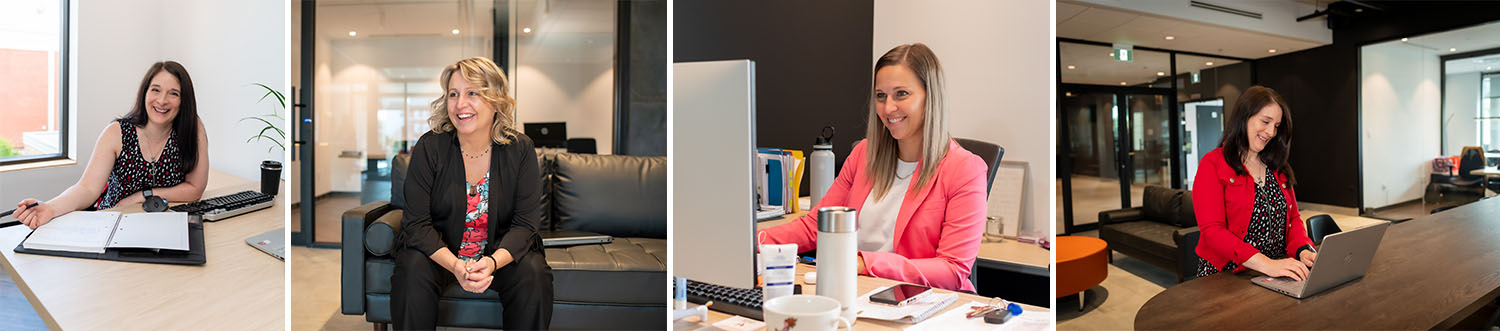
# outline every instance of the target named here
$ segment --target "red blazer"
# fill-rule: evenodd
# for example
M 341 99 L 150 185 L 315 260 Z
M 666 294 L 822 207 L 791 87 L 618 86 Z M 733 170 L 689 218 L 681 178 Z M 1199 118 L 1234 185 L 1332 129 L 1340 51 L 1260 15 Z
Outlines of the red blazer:
M 892 252 L 859 252 L 866 264 L 866 273 L 872 276 L 952 290 L 973 292 L 975 288 L 968 278 L 980 247 L 984 231 L 986 206 L 986 164 L 977 156 L 950 140 L 948 154 L 940 161 L 936 176 L 922 188 L 910 187 L 902 201 L 894 231 Z M 828 206 L 845 206 L 859 210 L 874 187 L 865 172 L 866 143 L 862 141 L 854 147 L 826 195 L 812 210 Z M 765 244 L 797 243 L 800 252 L 816 249 L 817 229 L 816 212 L 811 212 L 791 222 L 760 231 L 757 236 Z M 920 166 L 912 179 L 921 177 Z M 913 179 L 909 185 L 917 185 Z
M 1192 188 L 1193 206 L 1197 222 L 1200 228 L 1200 237 L 1196 253 L 1217 268 L 1222 268 L 1231 260 L 1240 266 L 1234 272 L 1246 270 L 1243 263 L 1259 251 L 1244 240 L 1250 220 L 1255 196 L 1254 179 L 1250 176 L 1236 174 L 1227 164 L 1221 149 L 1213 149 L 1200 162 Z M 1285 174 L 1275 171 L 1275 179 L 1280 186 L 1288 204 L 1286 224 L 1287 228 L 1286 252 L 1294 258 L 1300 247 L 1312 244 L 1299 213 L 1293 188 L 1287 185 Z

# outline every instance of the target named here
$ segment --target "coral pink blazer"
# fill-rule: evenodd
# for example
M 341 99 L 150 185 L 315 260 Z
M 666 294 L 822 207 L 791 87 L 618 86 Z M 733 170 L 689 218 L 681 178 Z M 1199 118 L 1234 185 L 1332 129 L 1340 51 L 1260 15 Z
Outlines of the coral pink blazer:
M 859 252 L 866 264 L 866 273 L 872 276 L 952 290 L 974 292 L 974 287 L 968 278 L 980 247 L 984 230 L 987 192 L 985 183 L 987 166 L 979 157 L 950 140 L 948 152 L 937 168 L 937 175 L 924 188 L 910 187 L 902 201 L 894 231 L 892 252 Z M 764 244 L 797 243 L 801 252 L 815 249 L 817 232 L 816 209 L 829 206 L 844 206 L 860 209 L 872 190 L 873 183 L 865 171 L 866 143 L 862 141 L 854 147 L 830 189 L 813 211 L 791 222 L 767 229 L 758 234 Z M 920 166 L 912 179 L 921 177 Z M 916 185 L 918 180 L 912 180 L 909 185 Z

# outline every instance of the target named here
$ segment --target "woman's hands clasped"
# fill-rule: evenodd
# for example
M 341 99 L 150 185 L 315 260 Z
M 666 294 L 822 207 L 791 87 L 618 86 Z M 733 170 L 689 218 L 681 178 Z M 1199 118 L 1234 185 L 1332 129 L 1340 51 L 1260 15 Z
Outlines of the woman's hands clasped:
M 487 256 L 482 256 L 475 260 L 469 260 L 457 259 L 455 264 L 449 269 L 456 277 L 459 284 L 465 291 L 476 293 L 482 293 L 488 288 L 493 280 L 493 273 L 496 268 L 494 264 L 494 259 Z

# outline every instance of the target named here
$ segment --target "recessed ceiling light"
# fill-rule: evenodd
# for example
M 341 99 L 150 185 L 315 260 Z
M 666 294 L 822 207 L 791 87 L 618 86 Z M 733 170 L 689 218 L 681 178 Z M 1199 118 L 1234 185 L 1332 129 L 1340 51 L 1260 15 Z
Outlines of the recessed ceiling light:
M 1066 68 L 1072 70 L 1077 68 L 1073 65 L 1068 65 Z
M 1163 72 L 1157 72 L 1156 75 L 1159 76 L 1165 76 L 1165 73 Z
M 456 35 L 460 33 L 460 30 L 458 29 L 452 29 L 450 33 Z
M 1211 66 L 1215 63 L 1211 62 L 1206 62 L 1205 65 Z
M 348 34 L 348 36 L 353 37 L 357 35 L 357 32 L 355 31 L 349 31 Z
M 1175 36 L 1174 36 L 1169 35 L 1164 37 L 1165 40 L 1174 40 L 1175 38 Z
M 1408 38 L 1401 38 L 1400 41 L 1405 42 L 1406 42 L 1410 39 Z
M 1066 96 L 1070 97 L 1074 95 L 1070 92 L 1065 92 L 1065 96 Z
M 1356 12 L 1358 13 L 1363 12 L 1363 8 L 1356 8 L 1355 11 Z
M 1450 48 L 1450 50 L 1448 51 L 1452 52 L 1456 52 L 1456 48 Z
M 1268 49 L 1268 52 L 1271 53 L 1275 53 L 1278 51 L 1275 49 Z
M 527 27 L 528 28 L 523 28 L 523 33 L 529 33 L 531 32 L 531 28 Z
M 1120 85 L 1124 86 L 1128 84 L 1127 83 L 1123 81 L 1119 83 L 1121 84 Z

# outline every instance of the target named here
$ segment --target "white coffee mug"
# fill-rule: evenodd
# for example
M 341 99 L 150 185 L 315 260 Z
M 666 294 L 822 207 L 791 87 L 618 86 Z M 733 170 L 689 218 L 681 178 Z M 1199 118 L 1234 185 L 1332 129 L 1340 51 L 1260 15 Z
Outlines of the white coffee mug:
M 846 328 L 852 329 L 852 321 L 840 316 L 841 307 L 838 301 L 828 297 L 809 295 L 792 295 L 775 298 L 764 302 L 763 311 L 766 330 L 774 331 L 835 330 L 841 324 Z

